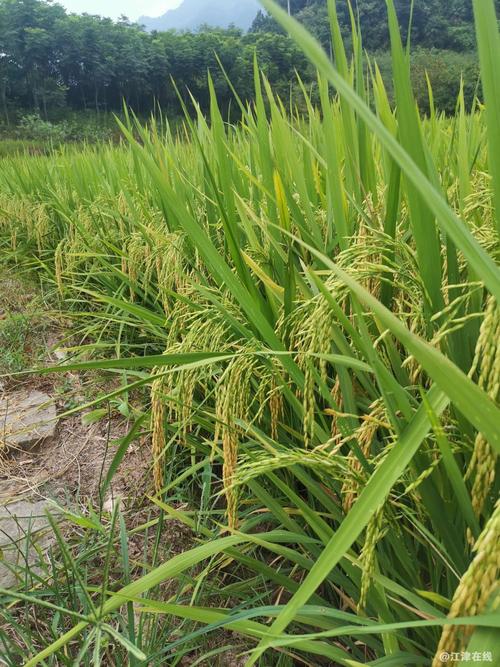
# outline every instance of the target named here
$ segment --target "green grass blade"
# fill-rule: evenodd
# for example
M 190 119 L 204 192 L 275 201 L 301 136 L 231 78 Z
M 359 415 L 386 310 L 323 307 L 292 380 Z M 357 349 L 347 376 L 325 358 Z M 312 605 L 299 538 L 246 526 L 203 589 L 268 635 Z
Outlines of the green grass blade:
M 349 549 L 362 532 L 377 509 L 384 502 L 393 486 L 407 467 L 431 428 L 430 422 L 425 407 L 421 406 L 410 424 L 382 464 L 377 468 L 356 502 L 323 551 L 304 581 L 301 587 L 278 617 L 269 630 L 268 636 L 251 655 L 246 667 L 253 665 L 270 645 L 273 636 L 280 635 L 293 620 L 299 609 L 303 606 Z M 427 398 L 434 412 L 439 415 L 447 408 L 448 400 L 443 392 L 435 387 L 430 390 Z
M 235 546 L 244 542 L 244 538 L 230 536 L 213 541 L 174 557 L 151 572 L 124 587 L 110 597 L 102 607 L 100 617 L 94 616 L 89 617 L 89 622 L 83 622 L 79 623 L 57 640 L 26 662 L 25 667 L 34 667 L 64 647 L 78 636 L 90 624 L 104 618 L 113 611 L 120 608 L 131 598 L 135 598 L 166 580 L 174 577 L 200 562 L 216 554 L 221 553 L 227 548 Z
M 291 35 L 318 70 L 324 76 L 333 84 L 339 93 L 359 115 L 383 145 L 426 201 L 442 229 L 452 240 L 468 261 L 471 267 L 484 282 L 496 299 L 500 301 L 500 271 L 493 260 L 480 245 L 465 225 L 449 206 L 443 196 L 428 179 L 411 157 L 383 125 L 370 109 L 336 70 L 319 44 L 296 20 L 289 16 L 271 0 L 261 0 L 264 6 Z
M 500 80 L 498 74 L 498 65 L 500 61 L 500 37 L 498 27 L 498 18 L 493 0 L 473 0 L 474 13 L 476 28 L 478 49 L 481 67 L 481 75 L 486 106 L 486 114 L 489 149 L 488 154 L 493 186 L 493 194 L 498 233 L 500 233 Z

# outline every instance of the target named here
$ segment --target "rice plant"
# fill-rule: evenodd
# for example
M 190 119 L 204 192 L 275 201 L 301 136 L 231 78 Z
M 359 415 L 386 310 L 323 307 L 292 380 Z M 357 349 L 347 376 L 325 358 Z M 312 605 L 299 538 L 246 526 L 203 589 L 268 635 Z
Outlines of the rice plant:
M 432 107 L 428 118 L 419 116 L 410 85 L 408 50 L 402 44 L 392 0 L 387 0 L 397 107 L 392 110 L 376 62 L 366 62 L 353 14 L 353 53 L 345 53 L 333 0 L 329 2 L 334 62 L 299 24 L 268 0 L 262 1 L 318 69 L 319 108 L 303 86 L 300 105 L 279 100 L 255 64 L 255 104 L 239 100 L 242 121 L 232 126 L 223 120 L 212 83 L 210 119 L 205 118 L 193 98 L 182 128 L 173 133 L 167 121 L 144 126 L 129 116 L 120 125 L 124 144 L 3 160 L 0 176 L 0 240 L 6 262 L 35 268 L 94 342 L 94 360 L 67 365 L 61 370 L 135 370 L 138 378 L 112 395 L 143 386 L 150 390 L 150 408 L 139 418 L 151 436 L 152 501 L 167 519 L 181 521 L 192 530 L 200 544 L 129 581 L 98 588 L 80 580 L 78 600 L 65 599 L 56 613 L 81 616 L 53 641 L 25 642 L 29 666 L 78 659 L 99 661 L 106 637 L 120 644 L 115 664 L 174 665 L 180 652 L 225 629 L 240 641 L 248 665 L 442 665 L 450 654 L 479 653 L 484 663 L 499 660 L 499 507 L 498 503 L 500 278 L 497 264 L 500 211 L 500 92 L 494 66 L 500 58 L 500 44 L 493 1 L 474 0 L 485 102 L 466 115 L 462 93 L 452 119 Z M 36 606 L 51 600 L 29 585 L 25 591 L 4 593 L 5 602 Z M 192 481 L 189 511 L 171 503 L 175 479 Z M 134 617 L 160 620 L 162 642 L 153 641 L 158 625 L 145 623 L 145 632 L 133 633 Z M 173 595 L 162 595 L 161 582 L 190 580 Z M 184 624 L 181 636 L 165 632 L 172 620 Z M 120 538 L 111 530 L 109 545 Z

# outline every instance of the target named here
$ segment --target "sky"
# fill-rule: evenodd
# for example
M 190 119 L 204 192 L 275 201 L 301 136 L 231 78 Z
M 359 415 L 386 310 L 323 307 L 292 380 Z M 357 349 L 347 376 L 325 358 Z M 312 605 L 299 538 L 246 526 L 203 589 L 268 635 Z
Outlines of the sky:
M 81 13 L 86 12 L 90 14 L 98 14 L 116 19 L 123 14 L 132 20 L 136 20 L 140 16 L 159 16 L 165 13 L 168 9 L 172 9 L 180 5 L 183 0 L 56 0 L 61 4 L 70 12 Z

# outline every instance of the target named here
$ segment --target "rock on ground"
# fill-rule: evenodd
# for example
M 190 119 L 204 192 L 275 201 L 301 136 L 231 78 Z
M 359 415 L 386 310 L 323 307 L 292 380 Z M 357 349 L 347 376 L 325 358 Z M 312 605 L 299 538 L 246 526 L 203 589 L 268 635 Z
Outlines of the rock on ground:
M 54 436 L 57 424 L 57 418 L 56 407 L 53 400 L 45 393 L 38 391 L 19 391 L 5 394 L 0 398 L 0 449 L 28 449 Z
M 21 570 L 25 570 L 26 562 L 37 571 L 36 564 L 40 562 L 40 553 L 47 550 L 55 541 L 55 537 L 51 529 L 46 513 L 47 508 L 54 514 L 55 506 L 45 501 L 32 502 L 24 501 L 17 501 L 5 506 L 0 506 L 0 587 L 7 589 L 15 587 L 18 580 L 15 571 L 17 565 Z

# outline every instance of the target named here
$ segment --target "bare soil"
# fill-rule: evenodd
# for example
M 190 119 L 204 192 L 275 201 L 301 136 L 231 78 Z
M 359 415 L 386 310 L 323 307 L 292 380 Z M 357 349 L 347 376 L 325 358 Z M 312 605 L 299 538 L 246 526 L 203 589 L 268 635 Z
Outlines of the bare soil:
M 151 463 L 150 446 L 147 439 L 130 445 L 104 499 L 100 495 L 100 489 L 116 451 L 117 441 L 128 433 L 130 423 L 119 414 L 111 412 L 96 423 L 85 424 L 85 411 L 64 415 L 111 388 L 109 380 L 69 372 L 62 374 L 10 373 L 3 369 L 0 356 L 0 394 L 6 396 L 19 390 L 44 392 L 55 400 L 59 418 L 55 436 L 28 451 L 0 451 L 0 506 L 21 499 L 37 501 L 50 498 L 68 509 L 84 508 L 91 501 L 93 506 L 110 510 L 117 498 L 130 506 L 152 491 L 149 470 Z M 72 340 L 66 328 L 68 324 L 58 313 L 47 309 L 36 288 L 28 282 L 0 277 L 0 317 L 2 321 L 21 313 L 44 320 L 43 330 L 37 330 L 36 340 L 30 340 L 29 334 L 11 343 L 18 346 L 26 358 L 27 368 L 62 364 L 64 360 L 63 348 Z

